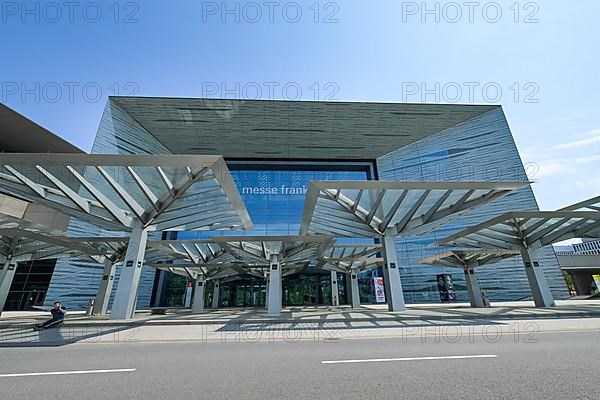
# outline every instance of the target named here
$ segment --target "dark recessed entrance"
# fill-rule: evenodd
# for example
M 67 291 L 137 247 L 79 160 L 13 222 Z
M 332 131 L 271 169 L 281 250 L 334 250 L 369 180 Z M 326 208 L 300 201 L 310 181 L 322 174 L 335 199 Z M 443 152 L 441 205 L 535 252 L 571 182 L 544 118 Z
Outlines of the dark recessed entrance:
M 3 311 L 17 311 L 30 310 L 35 306 L 42 306 L 44 302 L 56 263 L 54 258 L 49 260 L 40 260 L 29 262 L 18 263 L 17 268 L 9 292 L 5 306 Z

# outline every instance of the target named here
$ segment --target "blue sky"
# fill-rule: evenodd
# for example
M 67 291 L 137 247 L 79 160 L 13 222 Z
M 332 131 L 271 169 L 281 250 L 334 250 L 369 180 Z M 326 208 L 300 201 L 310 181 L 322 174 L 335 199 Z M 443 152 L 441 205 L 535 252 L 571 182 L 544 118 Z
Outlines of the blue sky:
M 598 114 L 600 91 L 597 17 L 600 13 L 600 1 L 480 1 L 469 7 L 466 2 L 340 1 L 223 2 L 145 0 L 134 2 L 123 1 L 73 2 L 2 2 L 0 21 L 2 59 L 0 63 L 1 101 L 85 150 L 90 149 L 108 94 L 135 94 L 144 96 L 298 98 L 373 101 L 502 104 L 528 171 L 535 181 L 534 190 L 542 209 L 553 209 L 600 194 L 600 122 Z

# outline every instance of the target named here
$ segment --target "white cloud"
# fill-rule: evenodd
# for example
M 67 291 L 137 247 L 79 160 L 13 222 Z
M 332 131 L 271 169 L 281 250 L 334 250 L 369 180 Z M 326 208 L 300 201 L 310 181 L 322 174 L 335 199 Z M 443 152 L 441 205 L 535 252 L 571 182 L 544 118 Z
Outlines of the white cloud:
M 582 177 L 579 179 L 575 180 L 572 184 L 575 188 L 581 189 L 594 190 L 600 190 L 600 177 L 591 177 L 591 176 L 587 178 Z
M 600 161 L 600 155 L 591 155 L 593 156 L 588 156 L 584 157 L 576 158 L 575 162 L 578 163 L 589 163 L 597 161 Z
M 530 174 L 529 178 L 537 179 L 549 177 L 564 176 L 575 174 L 577 170 L 573 167 L 573 163 L 571 160 L 563 159 L 548 159 L 550 160 L 535 161 L 534 163 L 538 166 L 538 170 L 534 173 Z
M 582 135 L 575 136 L 573 140 L 569 142 L 560 144 L 553 146 L 553 149 L 558 150 L 563 150 L 576 148 L 584 146 L 592 145 L 593 144 L 600 143 L 600 129 L 595 129 Z

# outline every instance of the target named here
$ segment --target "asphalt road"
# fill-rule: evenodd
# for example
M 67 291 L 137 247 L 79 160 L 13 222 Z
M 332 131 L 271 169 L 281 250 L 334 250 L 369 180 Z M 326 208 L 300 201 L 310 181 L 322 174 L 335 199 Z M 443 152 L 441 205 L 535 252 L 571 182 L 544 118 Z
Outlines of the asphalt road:
M 534 399 L 600 399 L 600 388 L 598 380 L 600 368 L 599 330 L 574 332 L 540 332 L 533 335 L 504 335 L 500 338 L 477 336 L 455 340 L 451 337 L 367 338 L 326 341 L 292 341 L 257 342 L 229 340 L 225 342 L 121 343 L 76 344 L 56 347 L 0 348 L 0 387 L 2 399 L 240 399 Z M 74 371 L 64 375 L 7 375 Z M 104 370 L 95 373 L 81 374 L 91 370 Z

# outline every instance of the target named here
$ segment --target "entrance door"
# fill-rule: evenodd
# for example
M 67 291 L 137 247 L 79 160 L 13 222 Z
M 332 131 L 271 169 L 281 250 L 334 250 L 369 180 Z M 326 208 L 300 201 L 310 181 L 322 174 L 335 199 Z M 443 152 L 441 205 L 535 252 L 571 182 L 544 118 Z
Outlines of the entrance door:
M 283 283 L 283 302 L 285 306 L 310 306 L 324 304 L 323 285 L 323 275 L 311 274 L 305 274 L 301 275 L 285 276 Z
M 304 288 L 303 305 L 315 305 L 319 304 L 319 293 L 318 276 L 309 275 L 305 277 L 304 282 Z

